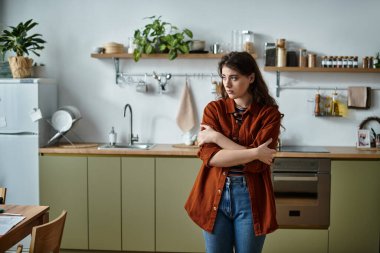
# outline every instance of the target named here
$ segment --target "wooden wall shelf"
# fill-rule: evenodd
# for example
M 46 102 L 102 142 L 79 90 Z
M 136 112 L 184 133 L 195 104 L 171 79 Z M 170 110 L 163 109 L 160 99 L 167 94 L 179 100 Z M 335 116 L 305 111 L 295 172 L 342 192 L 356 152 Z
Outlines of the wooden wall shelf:
M 191 53 L 187 54 L 179 54 L 176 59 L 219 59 L 225 54 L 214 54 L 208 53 L 194 54 Z M 123 53 L 119 53 L 117 54 L 91 54 L 91 58 L 106 59 L 110 58 L 127 59 L 133 59 L 133 54 Z M 141 58 L 142 59 L 168 59 L 168 54 L 143 54 Z M 256 58 L 256 54 L 252 54 L 253 57 Z
M 302 67 L 272 67 L 266 66 L 265 68 L 264 66 L 264 71 L 273 72 L 278 72 L 276 71 L 283 72 L 322 72 L 343 73 L 380 73 L 380 69 L 378 67 L 377 69 L 371 68 L 373 69 L 367 68 L 328 68 L 316 67 L 312 68 Z
M 280 73 L 283 72 L 298 72 L 311 73 L 309 72 L 318 73 L 356 73 L 354 74 L 361 73 L 380 73 L 380 69 L 379 68 L 375 69 L 365 68 L 328 68 L 316 67 L 312 68 L 302 67 L 281 67 L 265 66 L 263 71 L 272 72 L 276 72 L 276 96 L 279 97 L 281 88 L 280 83 Z

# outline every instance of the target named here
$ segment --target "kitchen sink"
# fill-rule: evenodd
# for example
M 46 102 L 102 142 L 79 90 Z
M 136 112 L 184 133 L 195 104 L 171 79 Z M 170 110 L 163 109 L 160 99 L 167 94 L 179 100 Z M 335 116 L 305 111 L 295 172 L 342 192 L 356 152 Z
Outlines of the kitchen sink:
M 155 145 L 156 144 L 148 143 L 143 143 L 127 144 L 123 144 L 121 143 L 119 144 L 112 145 L 108 144 L 102 145 L 97 148 L 100 150 L 119 150 L 126 149 L 143 150 L 147 150 L 152 149 Z

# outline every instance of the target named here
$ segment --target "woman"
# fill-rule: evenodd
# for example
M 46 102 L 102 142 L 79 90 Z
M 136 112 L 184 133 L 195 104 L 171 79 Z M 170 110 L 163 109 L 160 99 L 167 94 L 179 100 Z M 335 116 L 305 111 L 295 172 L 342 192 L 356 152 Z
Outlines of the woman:
M 203 229 L 207 253 L 232 253 L 234 248 L 236 253 L 246 253 L 261 252 L 265 238 L 265 234 L 272 232 L 278 228 L 276 220 L 275 204 L 271 180 L 270 165 L 273 159 L 280 129 L 281 116 L 275 101 L 270 95 L 256 62 L 251 55 L 245 52 L 232 52 L 222 57 L 218 65 L 218 70 L 223 82 L 222 89 L 222 99 L 210 102 L 205 108 L 200 132 L 198 136 L 198 142 L 201 147 L 198 156 L 202 159 L 203 163 L 186 204 L 185 208 L 192 220 Z

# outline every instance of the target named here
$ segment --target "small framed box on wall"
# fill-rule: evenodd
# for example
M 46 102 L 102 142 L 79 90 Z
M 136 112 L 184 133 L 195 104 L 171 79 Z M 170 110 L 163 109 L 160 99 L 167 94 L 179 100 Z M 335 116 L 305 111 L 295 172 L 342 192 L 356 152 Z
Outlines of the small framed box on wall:
M 370 131 L 368 130 L 363 129 L 359 129 L 357 133 L 357 148 L 369 148 L 371 147 L 370 136 Z

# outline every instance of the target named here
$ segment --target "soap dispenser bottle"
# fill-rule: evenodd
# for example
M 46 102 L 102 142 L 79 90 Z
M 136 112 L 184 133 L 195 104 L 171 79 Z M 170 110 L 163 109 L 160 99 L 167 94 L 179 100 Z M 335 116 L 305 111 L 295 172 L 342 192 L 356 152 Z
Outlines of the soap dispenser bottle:
M 113 146 L 116 144 L 116 140 L 117 136 L 116 131 L 115 133 L 114 128 L 113 126 L 109 134 L 109 143 L 112 147 Z

